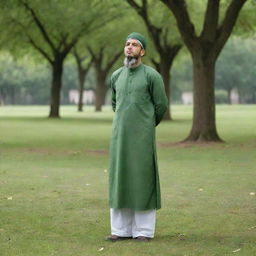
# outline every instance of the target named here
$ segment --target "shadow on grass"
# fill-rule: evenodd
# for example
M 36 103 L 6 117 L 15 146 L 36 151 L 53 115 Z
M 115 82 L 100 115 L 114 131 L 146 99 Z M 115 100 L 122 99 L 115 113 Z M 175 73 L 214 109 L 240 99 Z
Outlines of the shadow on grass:
M 106 117 L 102 118 L 98 117 L 67 117 L 57 118 L 39 117 L 33 117 L 21 116 L 17 117 L 11 116 L 13 117 L 10 116 L 6 117 L 0 117 L 0 120 L 5 121 L 21 121 L 45 122 L 54 123 L 59 122 L 59 123 L 63 122 L 63 123 L 67 122 L 82 123 L 112 123 L 112 119 L 111 117 L 107 118 Z
M 89 117 L 85 116 L 81 117 L 68 117 L 54 118 L 50 118 L 46 116 L 34 116 L 30 117 L 26 116 L 3 116 L 5 117 L 0 117 L 0 120 L 5 121 L 28 121 L 56 123 L 57 122 L 61 123 L 62 122 L 66 122 L 95 123 L 110 123 L 111 125 L 113 118 L 111 117 L 96 117 L 98 116 L 93 117 Z M 162 120 L 162 124 L 181 124 L 190 123 L 191 121 L 189 118 L 187 119 Z
M 170 241 L 178 243 L 190 243 L 209 244 L 217 243 L 215 244 L 230 246 L 234 244 L 234 241 L 236 241 L 235 236 L 216 233 L 197 234 L 193 233 L 189 234 L 181 234 L 178 233 L 174 234 L 168 234 L 162 235 L 160 234 L 156 236 L 153 240 L 153 241 L 158 242 L 170 242 Z M 244 238 L 240 236 L 238 236 L 239 244 L 242 245 L 244 241 L 242 240 L 246 240 L 246 235 Z
M 176 119 L 176 118 L 172 120 L 162 120 L 161 123 L 165 124 L 165 123 L 169 124 L 170 123 L 175 123 L 176 125 L 176 123 L 180 124 L 185 123 L 191 123 L 191 118 L 187 118 L 187 119 L 184 118 L 180 119 Z

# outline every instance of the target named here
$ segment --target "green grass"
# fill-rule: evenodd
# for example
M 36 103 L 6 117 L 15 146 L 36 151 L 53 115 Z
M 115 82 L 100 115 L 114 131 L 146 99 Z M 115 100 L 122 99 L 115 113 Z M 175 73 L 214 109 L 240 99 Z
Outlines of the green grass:
M 252 256 L 256 255 L 256 197 L 249 194 L 256 191 L 256 106 L 217 106 L 217 123 L 219 134 L 227 142 L 223 144 L 193 145 L 178 145 L 173 143 L 185 138 L 190 130 L 192 111 L 190 106 L 172 106 L 174 122 L 164 122 L 157 128 L 158 156 L 162 193 L 162 209 L 157 212 L 156 238 L 149 243 L 138 243 L 131 241 L 112 243 L 103 240 L 109 234 L 108 177 L 108 148 L 111 131 L 112 112 L 107 106 L 102 113 L 95 113 L 92 108 L 86 108 L 85 113 L 77 113 L 75 107 L 61 107 L 61 120 L 47 120 L 48 107 L 0 107 L 0 256 L 87 256 L 101 255 L 116 256 L 166 256 L 215 256 L 235 255 Z

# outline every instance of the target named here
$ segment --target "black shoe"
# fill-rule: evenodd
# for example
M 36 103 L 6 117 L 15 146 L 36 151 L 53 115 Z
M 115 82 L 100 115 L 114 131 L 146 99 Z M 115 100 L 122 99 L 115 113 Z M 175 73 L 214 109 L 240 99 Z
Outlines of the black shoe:
M 122 237 L 115 235 L 111 235 L 105 238 L 106 241 L 112 241 L 112 242 L 125 240 L 133 238 L 131 237 Z
M 142 242 L 149 242 L 151 238 L 143 236 L 139 236 L 135 238 L 137 240 L 135 241 Z

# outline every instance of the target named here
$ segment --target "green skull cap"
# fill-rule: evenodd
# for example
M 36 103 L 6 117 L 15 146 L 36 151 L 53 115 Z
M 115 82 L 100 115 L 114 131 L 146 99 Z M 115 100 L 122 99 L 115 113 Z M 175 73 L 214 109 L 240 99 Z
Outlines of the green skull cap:
M 143 49 L 146 49 L 146 41 L 144 36 L 136 32 L 134 32 L 130 34 L 127 36 L 126 42 L 128 39 L 135 39 L 139 41 Z

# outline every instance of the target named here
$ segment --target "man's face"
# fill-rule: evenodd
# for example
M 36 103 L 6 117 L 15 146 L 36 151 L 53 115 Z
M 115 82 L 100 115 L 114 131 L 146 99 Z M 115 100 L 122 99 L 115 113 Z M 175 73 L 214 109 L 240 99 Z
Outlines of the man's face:
M 128 39 L 125 44 L 124 53 L 126 57 L 134 57 L 136 58 L 141 57 L 145 54 L 145 50 L 143 49 L 138 41 L 139 40 L 133 39 Z

